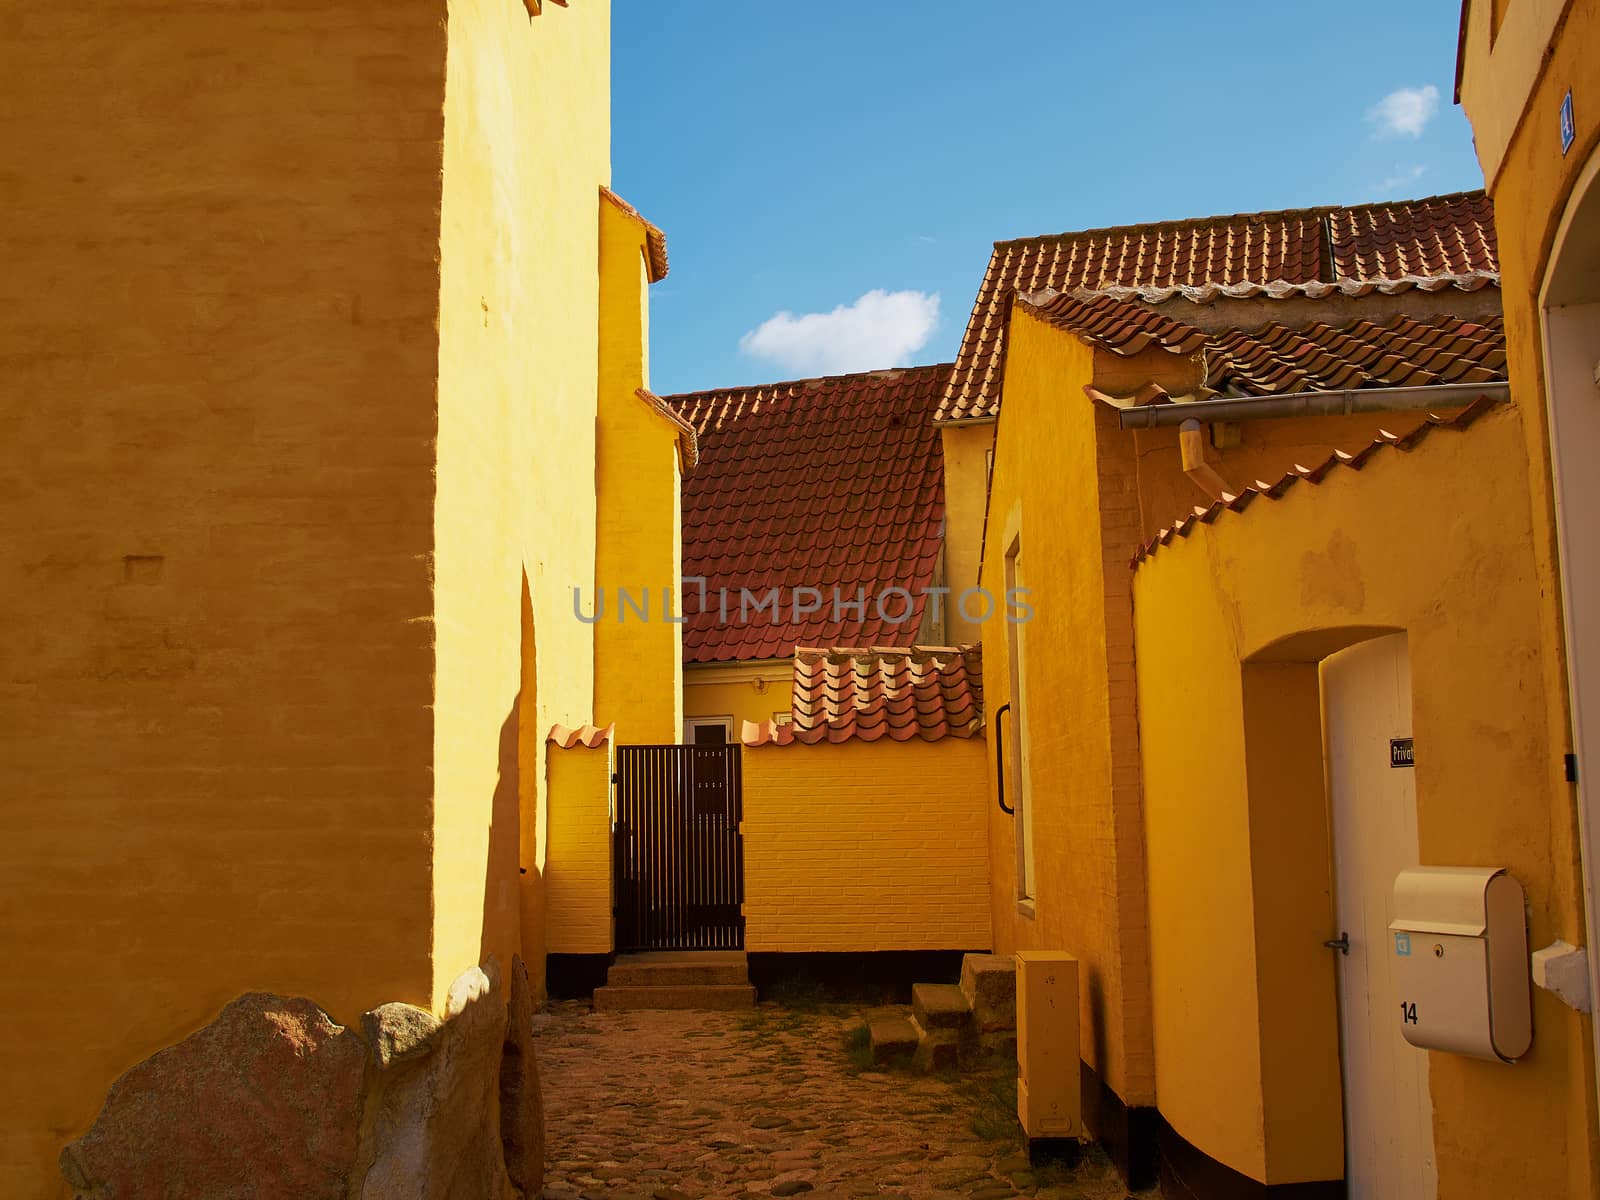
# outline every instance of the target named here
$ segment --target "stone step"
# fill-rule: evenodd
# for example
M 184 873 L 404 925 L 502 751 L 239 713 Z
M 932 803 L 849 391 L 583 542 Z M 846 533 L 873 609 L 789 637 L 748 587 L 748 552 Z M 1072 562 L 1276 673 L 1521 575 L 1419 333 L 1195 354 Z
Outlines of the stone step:
M 912 1058 L 913 1067 L 927 1074 L 937 1071 L 954 1071 L 960 1068 L 962 1056 L 962 1031 L 958 1028 L 929 1028 L 913 1016 L 911 1023 L 917 1035 L 917 1045 Z
M 949 1030 L 958 1031 L 969 1022 L 970 1010 L 967 1000 L 960 987 L 955 985 L 918 983 L 912 987 L 913 1012 L 916 1022 L 924 1031 Z
M 963 958 L 960 988 L 969 1006 L 977 1031 L 982 1034 L 1016 1029 L 1015 1003 L 1016 987 L 1014 958 L 1009 955 L 969 954 Z
M 594 990 L 593 1002 L 595 1011 L 671 1009 L 735 1010 L 754 1008 L 756 993 L 754 986 L 747 984 L 666 985 L 662 986 L 607 985 Z
M 608 970 L 607 985 L 631 987 L 650 986 L 666 986 L 743 985 L 749 983 L 748 962 L 745 954 L 738 952 L 664 952 L 622 955 L 618 957 Z
M 869 1017 L 868 1027 L 873 1063 L 880 1065 L 890 1065 L 911 1059 L 917 1050 L 919 1039 L 919 1031 L 910 1019 L 904 1016 L 887 1014 Z

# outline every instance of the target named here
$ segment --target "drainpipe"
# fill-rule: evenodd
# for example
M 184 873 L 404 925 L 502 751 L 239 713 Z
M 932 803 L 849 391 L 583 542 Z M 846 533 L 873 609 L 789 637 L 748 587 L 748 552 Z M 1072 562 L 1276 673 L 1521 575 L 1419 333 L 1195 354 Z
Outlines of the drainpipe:
M 1207 461 L 1205 455 L 1205 436 L 1200 421 L 1190 418 L 1180 425 L 1179 440 L 1183 472 L 1213 500 L 1221 500 L 1226 495 L 1236 495 L 1237 491 L 1229 485 Z
M 1137 406 L 1119 410 L 1119 424 L 1122 429 L 1154 428 L 1196 422 L 1233 421 L 1319 415 L 1345 415 L 1368 412 L 1409 411 L 1446 407 L 1463 407 L 1484 396 L 1501 402 L 1510 398 L 1510 384 L 1505 382 L 1443 384 L 1413 387 L 1352 389 L 1333 391 L 1308 391 L 1251 399 L 1226 399 Z

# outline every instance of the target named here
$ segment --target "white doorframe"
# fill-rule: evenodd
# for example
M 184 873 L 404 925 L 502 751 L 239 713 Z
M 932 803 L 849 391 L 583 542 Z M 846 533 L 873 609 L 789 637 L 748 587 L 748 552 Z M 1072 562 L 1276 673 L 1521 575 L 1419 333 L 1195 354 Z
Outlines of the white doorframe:
M 1577 806 L 1591 997 L 1600 998 L 1600 949 L 1595 932 L 1600 928 L 1600 787 L 1593 782 L 1600 769 L 1600 533 L 1594 523 L 1600 511 L 1600 477 L 1593 468 L 1600 451 L 1600 389 L 1594 377 L 1600 358 L 1600 153 L 1594 153 L 1574 185 L 1555 238 L 1538 298 L 1560 577 L 1572 743 L 1578 762 Z M 1600 1080 L 1600 1006 L 1591 1006 L 1597 1075 Z

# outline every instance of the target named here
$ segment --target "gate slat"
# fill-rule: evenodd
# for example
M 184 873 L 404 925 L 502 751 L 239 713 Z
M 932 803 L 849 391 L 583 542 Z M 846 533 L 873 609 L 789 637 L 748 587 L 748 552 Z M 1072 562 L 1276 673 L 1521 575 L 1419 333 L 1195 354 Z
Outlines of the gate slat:
M 616 942 L 618 950 L 675 949 L 689 950 L 740 949 L 744 944 L 742 844 L 739 823 L 742 812 L 740 746 L 618 746 L 614 851 Z

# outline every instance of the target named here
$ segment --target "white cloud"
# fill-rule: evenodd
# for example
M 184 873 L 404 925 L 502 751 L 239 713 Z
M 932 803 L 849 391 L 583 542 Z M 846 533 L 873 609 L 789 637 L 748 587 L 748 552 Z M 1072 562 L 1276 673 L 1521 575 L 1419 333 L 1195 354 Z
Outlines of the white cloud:
M 1377 137 L 1420 137 L 1426 125 L 1437 113 L 1439 105 L 1439 91 L 1432 84 L 1419 88 L 1401 88 L 1385 96 L 1367 112 L 1367 120 L 1375 126 Z
M 783 310 L 740 338 L 740 350 L 747 355 L 776 363 L 785 369 L 804 374 L 836 374 L 905 365 L 911 355 L 925 346 L 938 324 L 940 296 L 911 290 L 892 292 L 874 288 L 849 305 L 841 305 L 826 313 L 794 314 Z
M 1402 189 L 1420 179 L 1427 169 L 1425 165 L 1414 165 L 1407 168 L 1397 166 L 1395 173 L 1375 184 L 1368 191 L 1373 198 L 1387 198 L 1395 195 Z

